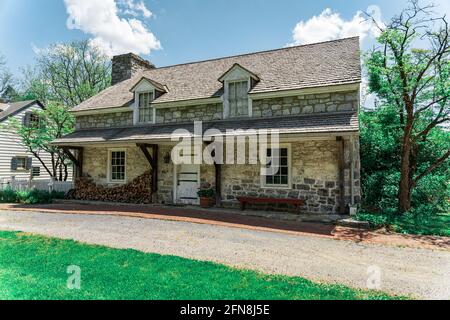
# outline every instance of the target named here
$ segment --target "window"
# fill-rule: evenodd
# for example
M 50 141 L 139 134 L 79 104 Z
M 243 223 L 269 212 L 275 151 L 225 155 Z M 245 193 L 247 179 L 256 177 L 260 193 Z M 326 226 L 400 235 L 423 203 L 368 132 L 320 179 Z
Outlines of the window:
M 232 82 L 228 83 L 228 98 L 230 113 L 230 117 L 248 116 L 248 81 L 241 81 L 237 82 Z
M 277 154 L 278 158 L 278 171 L 272 175 L 267 175 L 263 177 L 263 184 L 268 187 L 290 187 L 290 153 L 288 147 L 280 147 L 282 148 L 272 150 L 271 148 L 267 149 L 267 157 L 270 162 L 268 166 L 269 168 L 271 163 L 277 164 L 274 162 L 274 158 Z M 278 156 L 276 151 L 273 150 L 278 150 Z
M 139 107 L 138 105 L 139 115 L 138 122 L 141 123 L 148 123 L 153 121 L 153 111 L 151 107 L 151 101 L 154 99 L 153 92 L 147 92 L 145 93 L 139 93 L 138 95 Z
M 110 165 L 109 167 L 110 173 L 109 172 L 110 182 L 125 182 L 126 178 L 126 152 L 123 150 L 112 150 L 114 151 L 110 151 Z
M 39 126 L 39 117 L 36 113 L 30 112 L 26 112 L 24 117 L 23 120 L 23 125 L 28 128 L 38 128 Z
M 30 170 L 31 168 L 32 162 L 32 158 L 30 158 L 22 156 L 18 156 L 11 159 L 11 171 Z
M 32 128 L 38 128 L 39 126 L 39 116 L 36 114 L 32 113 L 31 115 L 30 113 L 29 123 L 29 127 Z

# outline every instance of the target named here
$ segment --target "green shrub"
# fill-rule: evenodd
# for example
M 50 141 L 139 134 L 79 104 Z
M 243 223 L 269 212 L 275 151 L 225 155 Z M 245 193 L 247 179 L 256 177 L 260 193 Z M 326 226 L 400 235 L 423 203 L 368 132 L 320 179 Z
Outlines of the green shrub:
M 53 200 L 52 193 L 35 189 L 28 191 L 21 191 L 17 192 L 17 197 L 19 202 L 25 204 L 40 204 L 51 203 Z
M 215 196 L 215 190 L 212 188 L 207 188 L 205 189 L 200 189 L 197 193 L 199 197 L 204 198 L 214 198 Z
M 0 190 L 0 203 L 11 203 L 34 204 L 43 204 L 52 203 L 54 199 L 63 199 L 66 193 L 62 192 L 58 192 L 54 191 L 52 192 L 37 190 L 37 189 L 21 191 L 15 191 L 9 188 L 4 190 Z
M 17 200 L 17 196 L 15 190 L 14 192 L 11 188 L 7 188 L 3 190 L 0 190 L 0 203 L 15 203 Z

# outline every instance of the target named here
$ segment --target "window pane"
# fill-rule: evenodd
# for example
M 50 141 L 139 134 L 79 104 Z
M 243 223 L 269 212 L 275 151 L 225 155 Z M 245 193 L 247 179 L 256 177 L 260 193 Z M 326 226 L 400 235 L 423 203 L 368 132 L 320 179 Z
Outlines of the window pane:
M 232 117 L 248 115 L 248 84 L 247 80 L 242 82 L 235 82 L 229 83 L 228 87 L 229 91 L 228 95 L 230 111 L 230 117 Z
M 139 104 L 138 102 L 139 110 L 138 114 L 139 118 L 139 122 L 143 123 L 148 122 L 152 122 L 153 118 L 153 113 L 151 105 L 151 103 L 153 99 L 153 93 L 140 93 L 139 96 Z
M 114 181 L 124 181 L 125 179 L 125 152 L 123 151 L 115 151 L 111 152 L 111 180 Z
M 272 149 L 268 148 L 267 151 L 267 156 L 272 158 L 278 154 L 278 160 L 279 167 L 276 173 L 271 176 L 266 176 L 265 179 L 266 185 L 277 186 L 287 186 L 289 182 L 289 178 L 288 155 L 288 148 L 274 149 L 272 157 Z M 270 165 L 266 166 L 269 167 Z

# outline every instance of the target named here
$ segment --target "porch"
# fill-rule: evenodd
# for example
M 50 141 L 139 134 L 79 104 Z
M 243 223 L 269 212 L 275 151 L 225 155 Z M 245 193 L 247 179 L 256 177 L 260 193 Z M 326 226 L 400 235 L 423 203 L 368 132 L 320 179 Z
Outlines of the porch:
M 144 201 L 139 199 L 138 203 L 179 204 L 199 205 L 197 193 L 200 186 L 207 185 L 215 189 L 217 207 L 235 208 L 239 205 L 237 198 L 242 197 L 297 199 L 304 201 L 305 205 L 301 208 L 302 212 L 318 214 L 347 214 L 349 205 L 358 203 L 360 199 L 358 125 L 355 114 L 342 114 L 337 115 L 304 116 L 288 119 L 280 118 L 268 120 L 256 119 L 235 121 L 205 122 L 198 132 L 193 124 L 180 124 L 158 125 L 116 129 L 94 129 L 78 131 L 67 137 L 57 140 L 55 144 L 62 146 L 77 166 L 77 178 L 88 179 L 94 184 L 102 186 L 104 192 L 110 194 L 115 188 L 121 195 L 118 199 L 97 197 L 95 193 L 74 199 L 127 202 L 123 195 L 135 192 L 142 194 L 143 175 L 150 171 L 148 198 Z M 244 161 L 238 159 L 239 147 L 233 144 L 232 148 L 233 154 L 231 163 L 228 158 L 222 162 L 213 162 L 208 164 L 203 160 L 208 138 L 205 134 L 211 129 L 222 132 L 222 141 L 243 137 L 244 141 L 250 136 L 248 131 L 236 133 L 238 127 L 268 130 L 275 130 L 279 135 L 279 171 L 267 177 L 261 173 L 262 162 L 250 162 L 249 148 L 244 150 Z M 185 138 L 195 140 L 200 137 L 200 148 L 189 152 L 190 162 L 179 164 L 172 159 L 172 150 L 179 140 Z M 259 210 L 290 210 L 289 206 L 281 204 L 276 206 L 253 206 Z M 333 132 L 329 126 L 328 116 L 332 116 Z M 200 155 L 200 161 L 195 160 L 194 155 Z M 129 198 L 139 198 L 137 193 Z M 208 137 L 215 139 L 216 134 Z M 229 148 L 226 144 L 226 154 Z

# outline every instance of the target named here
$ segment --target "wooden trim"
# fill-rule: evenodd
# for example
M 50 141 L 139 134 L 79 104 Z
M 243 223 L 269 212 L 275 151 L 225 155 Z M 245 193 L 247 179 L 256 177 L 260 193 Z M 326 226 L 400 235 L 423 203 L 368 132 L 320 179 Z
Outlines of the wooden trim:
M 154 144 L 136 144 L 141 150 L 149 163 L 152 169 L 152 193 L 155 194 L 158 190 L 158 154 L 159 150 L 158 145 Z M 148 150 L 148 148 L 152 148 L 153 157 Z
M 222 165 L 220 164 L 215 163 L 214 165 L 215 167 L 215 185 L 216 201 L 216 205 L 217 207 L 221 207 L 222 197 L 221 193 L 222 175 Z
M 94 115 L 107 114 L 117 113 L 126 112 L 132 112 L 133 108 L 129 106 L 125 107 L 116 107 L 97 109 L 90 110 L 74 111 L 68 111 L 74 114 L 73 115 L 77 117 L 80 116 Z
M 344 214 L 346 213 L 345 200 L 345 156 L 344 152 L 345 144 L 344 146 L 345 141 L 344 141 L 343 137 L 337 137 L 336 140 L 338 144 L 338 163 L 339 185 L 339 213 L 343 215 Z
M 327 86 L 320 86 L 302 89 L 284 90 L 277 91 L 259 92 L 254 93 L 250 92 L 249 95 L 254 100 L 260 99 L 271 98 L 277 98 L 293 96 L 300 95 L 317 94 L 324 93 L 331 93 L 352 91 L 359 90 L 360 86 L 360 82 L 354 82 L 356 83 L 351 83 L 335 85 Z

